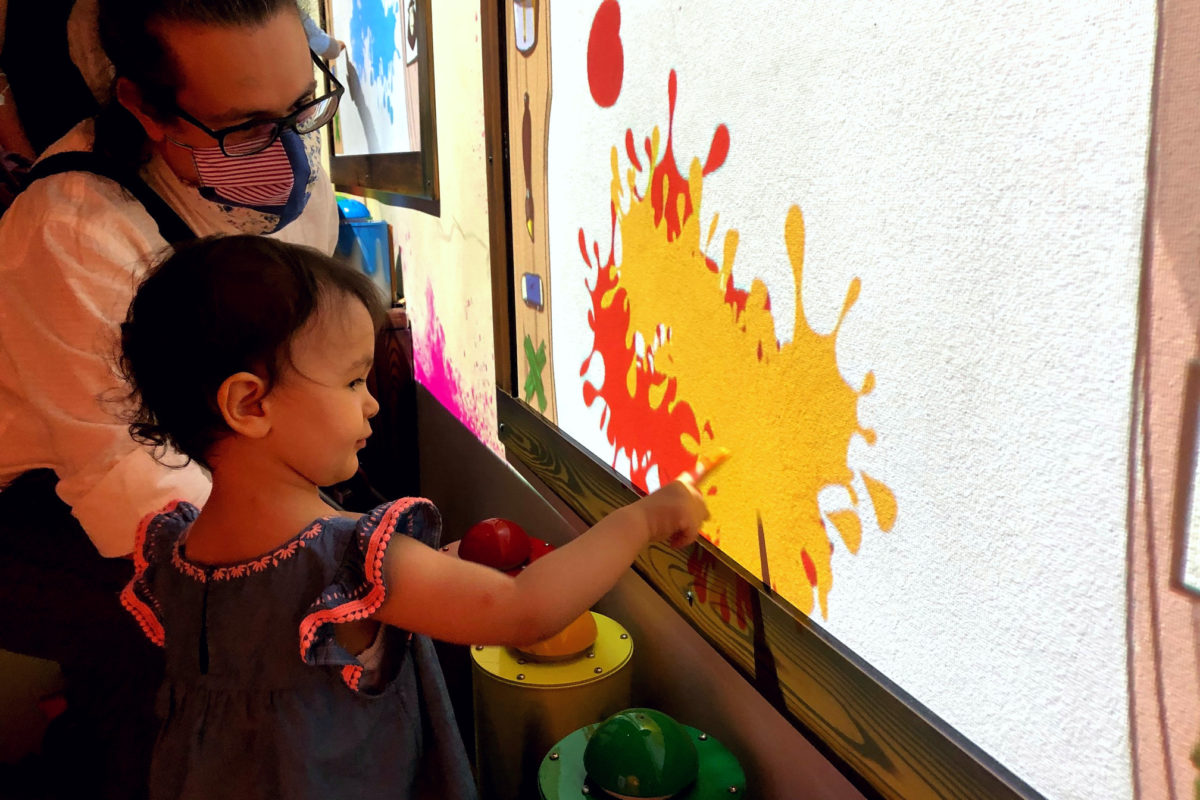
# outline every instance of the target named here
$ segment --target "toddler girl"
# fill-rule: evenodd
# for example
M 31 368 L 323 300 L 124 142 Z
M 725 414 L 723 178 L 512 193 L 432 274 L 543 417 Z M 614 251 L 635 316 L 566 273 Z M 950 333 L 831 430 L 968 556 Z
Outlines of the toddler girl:
M 603 596 L 650 541 L 692 542 L 707 511 L 691 482 L 677 481 L 612 514 L 573 541 L 536 561 L 515 578 L 438 551 L 439 513 L 429 501 L 411 497 L 383 505 L 363 516 L 340 514 L 323 501 L 317 489 L 351 477 L 379 406 L 365 387 L 383 306 L 370 279 L 310 249 L 252 235 L 201 240 L 178 250 L 144 279 L 122 325 L 122 367 L 139 403 L 130 431 L 145 444 L 170 444 L 211 471 L 214 487 L 203 511 L 181 501 L 142 521 L 135 552 L 136 575 L 121 597 L 150 639 L 166 649 L 166 677 L 158 702 L 164 725 L 155 748 L 150 782 L 152 799 L 471 797 L 474 790 L 429 636 L 455 643 L 527 645 L 554 634 Z

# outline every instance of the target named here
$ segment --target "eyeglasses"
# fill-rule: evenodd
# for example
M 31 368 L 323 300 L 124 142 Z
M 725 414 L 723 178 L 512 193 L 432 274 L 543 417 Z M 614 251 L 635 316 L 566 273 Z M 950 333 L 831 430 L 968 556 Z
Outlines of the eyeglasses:
M 261 152 L 272 145 L 283 131 L 292 130 L 300 134 L 311 133 L 330 121 L 336 112 L 344 88 L 320 58 L 310 51 L 313 60 L 333 87 L 331 93 L 309 101 L 287 116 L 271 119 L 258 119 L 216 130 L 211 129 L 176 105 L 174 114 L 199 129 L 217 141 L 224 155 L 231 157 L 250 156 Z

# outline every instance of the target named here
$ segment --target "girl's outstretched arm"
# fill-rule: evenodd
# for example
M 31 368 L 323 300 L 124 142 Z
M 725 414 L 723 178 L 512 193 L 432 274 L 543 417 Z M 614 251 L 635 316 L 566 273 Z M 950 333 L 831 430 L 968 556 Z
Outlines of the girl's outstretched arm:
M 378 621 L 447 641 L 466 644 L 528 645 L 554 635 L 591 606 L 611 588 L 649 542 L 669 541 L 678 547 L 694 541 L 707 514 L 702 498 L 689 479 L 673 482 L 630 505 L 614 511 L 576 539 L 540 558 L 514 578 L 488 567 L 454 558 L 407 537 L 397 537 L 389 546 L 384 560 L 388 597 L 372 618 Z

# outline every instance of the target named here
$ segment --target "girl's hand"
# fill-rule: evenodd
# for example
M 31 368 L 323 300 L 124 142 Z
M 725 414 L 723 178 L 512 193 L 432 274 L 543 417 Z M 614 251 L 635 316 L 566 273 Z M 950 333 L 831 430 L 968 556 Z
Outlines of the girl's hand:
M 699 534 L 701 523 L 709 517 L 703 498 L 695 486 L 695 480 L 689 475 L 685 475 L 636 502 L 631 508 L 643 514 L 647 527 L 650 542 L 666 542 L 675 547 L 683 547 L 694 541 Z

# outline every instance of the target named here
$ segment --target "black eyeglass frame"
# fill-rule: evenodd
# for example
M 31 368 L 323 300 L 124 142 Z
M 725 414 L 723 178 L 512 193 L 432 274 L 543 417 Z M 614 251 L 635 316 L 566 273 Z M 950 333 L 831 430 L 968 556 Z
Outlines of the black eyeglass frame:
M 272 145 L 283 131 L 290 129 L 299 133 L 295 123 L 304 112 L 323 102 L 333 100 L 330 108 L 313 127 L 313 132 L 326 124 L 336 113 L 345 90 L 343 86 L 316 53 L 310 50 L 310 55 L 332 87 L 332 91 L 308 102 L 284 117 L 252 120 L 216 130 L 210 128 L 178 106 L 173 109 L 174 115 L 194 126 L 216 140 L 224 155 L 233 158 L 243 157 L 258 154 Z M 227 135 L 273 123 L 275 129 L 268 140 L 262 147 L 249 152 L 230 152 L 226 149 L 225 140 Z

